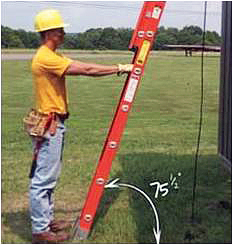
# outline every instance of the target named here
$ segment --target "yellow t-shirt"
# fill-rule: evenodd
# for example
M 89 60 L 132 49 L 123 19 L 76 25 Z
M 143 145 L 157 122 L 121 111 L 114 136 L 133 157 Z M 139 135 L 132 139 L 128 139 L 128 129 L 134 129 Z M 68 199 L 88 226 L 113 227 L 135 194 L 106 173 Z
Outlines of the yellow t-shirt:
M 33 58 L 32 63 L 32 71 L 34 79 L 36 92 L 36 107 L 38 111 L 47 114 L 51 112 L 56 112 L 62 114 L 67 113 L 68 107 L 67 95 L 66 88 L 64 72 L 73 61 L 53 51 L 46 46 L 42 45 L 37 52 Z

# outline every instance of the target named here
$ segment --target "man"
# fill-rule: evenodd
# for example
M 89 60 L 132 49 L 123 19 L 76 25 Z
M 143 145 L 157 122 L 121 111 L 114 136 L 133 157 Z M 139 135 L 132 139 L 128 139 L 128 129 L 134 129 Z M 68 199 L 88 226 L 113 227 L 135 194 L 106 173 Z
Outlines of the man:
M 55 221 L 53 215 L 53 202 L 52 197 L 55 186 L 61 170 L 61 157 L 63 149 L 65 128 L 64 122 L 68 117 L 68 110 L 65 77 L 67 75 L 104 76 L 120 73 L 127 73 L 131 71 L 134 66 L 130 64 L 126 65 L 102 65 L 85 63 L 69 59 L 55 52 L 58 47 L 64 42 L 64 29 L 65 25 L 58 11 L 52 9 L 48 9 L 40 12 L 36 17 L 35 22 L 35 30 L 41 34 L 41 45 L 34 57 L 32 63 L 32 71 L 34 79 L 36 96 L 36 109 L 31 112 L 25 121 L 33 140 L 34 152 L 34 162 L 30 175 L 31 179 L 29 192 L 30 200 L 30 210 L 32 226 L 32 237 L 34 243 L 57 243 L 65 241 L 69 238 L 68 234 L 60 231 L 67 227 L 67 223 L 60 221 Z

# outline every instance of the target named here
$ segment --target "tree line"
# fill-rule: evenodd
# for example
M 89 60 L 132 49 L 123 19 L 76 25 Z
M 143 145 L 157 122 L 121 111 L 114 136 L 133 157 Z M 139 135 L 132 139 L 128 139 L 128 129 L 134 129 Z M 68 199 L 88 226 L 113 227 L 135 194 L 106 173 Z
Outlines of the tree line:
M 109 49 L 112 50 L 127 50 L 131 37 L 132 37 L 133 29 L 129 28 L 116 28 L 109 27 L 105 28 L 92 28 L 84 32 L 80 33 L 67 33 L 62 48 L 68 49 L 105 50 Z M 162 26 L 158 29 L 157 37 L 156 41 L 153 46 L 154 50 L 167 49 L 163 46 L 167 44 L 188 45 L 196 45 L 202 43 L 202 39 L 203 31 L 200 27 L 191 25 L 192 26 L 186 26 L 180 30 L 177 28 L 166 28 Z M 17 30 L 12 29 L 8 27 L 1 25 L 1 48 L 37 48 L 40 43 L 40 39 L 39 34 L 35 32 L 27 31 L 21 29 Z M 208 45 L 221 45 L 221 38 L 216 31 L 206 31 L 205 36 L 205 43 Z

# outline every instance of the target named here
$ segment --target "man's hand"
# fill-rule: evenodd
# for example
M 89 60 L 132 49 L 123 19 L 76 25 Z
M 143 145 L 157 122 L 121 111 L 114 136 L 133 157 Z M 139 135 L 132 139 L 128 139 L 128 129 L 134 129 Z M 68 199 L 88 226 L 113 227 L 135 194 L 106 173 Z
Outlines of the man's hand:
M 134 64 L 133 66 L 133 64 L 129 64 L 121 65 L 123 64 L 118 64 L 118 68 L 119 72 L 118 70 L 118 75 L 121 75 L 125 73 L 130 73 L 133 69 Z

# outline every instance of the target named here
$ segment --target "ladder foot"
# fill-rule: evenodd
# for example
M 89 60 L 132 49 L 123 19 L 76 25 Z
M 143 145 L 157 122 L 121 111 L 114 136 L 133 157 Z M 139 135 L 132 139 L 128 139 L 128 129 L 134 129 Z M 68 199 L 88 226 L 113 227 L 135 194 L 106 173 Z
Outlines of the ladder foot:
M 88 238 L 89 232 L 85 230 L 81 229 L 80 224 L 79 226 L 79 221 L 74 227 L 74 229 L 72 239 L 75 240 L 86 240 Z

